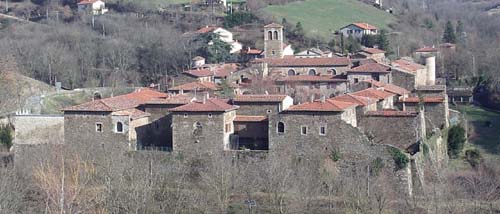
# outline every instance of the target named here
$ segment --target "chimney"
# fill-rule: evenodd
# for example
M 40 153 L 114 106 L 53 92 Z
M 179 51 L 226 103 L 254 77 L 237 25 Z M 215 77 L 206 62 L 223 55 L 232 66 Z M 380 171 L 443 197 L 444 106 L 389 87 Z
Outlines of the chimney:
M 321 100 L 322 103 L 325 103 L 326 101 L 326 96 L 324 95 L 322 95 Z
M 314 102 L 314 97 L 315 99 L 314 93 L 312 96 L 311 94 L 310 101 L 310 102 Z
M 436 71 L 436 67 L 435 63 L 436 57 L 434 56 L 430 56 L 432 57 L 427 57 L 425 61 L 426 61 L 426 85 L 435 85 Z

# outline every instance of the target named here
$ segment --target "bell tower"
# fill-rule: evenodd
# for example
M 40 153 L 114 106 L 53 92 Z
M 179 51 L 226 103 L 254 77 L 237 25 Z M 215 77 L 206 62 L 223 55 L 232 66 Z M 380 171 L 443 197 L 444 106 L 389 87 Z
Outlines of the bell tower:
M 264 26 L 264 57 L 267 58 L 282 58 L 283 56 L 283 48 L 284 44 L 283 43 L 284 38 L 283 31 L 283 26 L 279 24 L 273 23 L 268 25 Z

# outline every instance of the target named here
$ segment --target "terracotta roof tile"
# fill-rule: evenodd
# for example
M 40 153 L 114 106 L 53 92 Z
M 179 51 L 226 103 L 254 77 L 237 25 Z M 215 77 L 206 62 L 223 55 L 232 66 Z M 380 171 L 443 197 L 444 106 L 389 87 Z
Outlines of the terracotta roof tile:
M 418 49 L 414 52 L 422 52 L 420 53 L 425 52 L 438 52 L 438 49 L 433 47 L 423 47 Z
M 440 103 L 444 102 L 444 97 L 436 96 L 425 96 L 427 97 L 423 97 L 422 100 L 425 103 Z M 419 103 L 421 100 L 421 98 L 417 97 L 409 97 L 405 98 L 400 98 L 399 102 L 408 103 Z
M 303 112 L 339 112 L 343 111 L 348 108 L 352 107 L 357 106 L 356 104 L 348 102 L 344 102 L 330 99 L 328 99 L 324 101 L 317 100 L 313 102 L 309 102 L 301 104 L 291 106 L 285 111 L 289 111 L 296 112 L 296 111 Z
M 127 94 L 114 97 L 97 100 L 66 108 L 62 111 L 100 111 L 107 112 L 133 108 L 146 103 L 150 100 L 158 98 L 165 98 L 169 95 L 164 93 L 159 92 L 149 89 L 145 88 L 141 88 L 135 92 Z
M 388 110 L 384 110 L 382 111 L 370 111 L 365 113 L 365 116 L 378 117 L 415 117 L 419 114 L 417 112 L 413 111 L 402 111 Z
M 361 51 L 371 54 L 372 54 L 387 53 L 383 50 L 382 50 L 375 48 L 365 48 Z
M 409 60 L 400 59 L 393 62 L 392 61 L 392 66 L 394 66 L 396 68 L 401 68 L 401 69 L 415 73 L 417 72 L 417 70 L 423 69 L 426 67 L 422 65 L 417 63 L 408 61 Z
M 410 92 L 404 88 L 392 84 L 388 84 L 384 83 L 374 80 L 365 80 L 364 82 L 370 83 L 371 85 L 376 87 L 381 88 L 385 91 L 399 95 L 403 95 L 411 93 Z
M 213 76 L 217 77 L 224 78 L 230 75 L 238 70 L 238 65 L 234 63 L 229 63 L 231 64 L 226 64 L 218 65 L 215 69 L 215 75 Z
M 147 102 L 147 104 L 169 104 L 176 105 L 187 104 L 194 100 L 195 99 L 192 95 L 186 94 L 180 94 L 172 96 L 171 96 L 167 98 L 161 98 L 153 99 Z
M 349 81 L 347 79 L 339 78 L 338 76 L 322 75 L 316 76 L 318 75 L 296 75 L 292 76 L 288 76 L 277 79 L 276 82 L 345 82 Z
M 265 95 L 238 95 L 233 98 L 233 101 L 236 102 L 282 102 L 287 96 L 288 95 L 272 94 L 267 95 L 263 94 Z
M 213 76 L 214 74 L 214 72 L 209 69 L 192 69 L 194 70 L 190 70 L 183 72 L 186 74 L 196 77 L 202 77 Z
M 130 118 L 135 120 L 140 118 L 147 117 L 151 116 L 151 114 L 137 109 L 135 108 L 130 108 L 132 109 L 128 109 L 117 111 L 112 113 L 112 115 L 119 115 L 126 116 L 130 116 Z
M 329 99 L 333 100 L 345 102 L 352 103 L 356 104 L 360 106 L 364 106 L 375 103 L 378 100 L 371 98 L 358 96 L 350 94 L 345 94 L 343 95 L 342 95 L 331 98 Z
M 378 90 L 373 88 L 369 88 L 356 92 L 350 94 L 357 96 L 366 97 L 379 100 L 385 99 L 395 95 L 392 93 L 387 92 L 380 90 Z
M 181 85 L 176 86 L 169 89 L 167 90 L 172 91 L 181 91 L 179 90 L 188 91 L 192 91 L 196 90 L 198 91 L 213 90 L 211 91 L 219 90 L 219 86 L 217 84 L 210 82 L 206 82 L 194 81 L 196 82 L 192 82 Z
M 201 28 L 194 32 L 197 33 L 202 34 L 212 32 L 219 28 L 220 27 L 214 26 L 206 26 L 202 28 Z
M 345 57 L 319 57 L 315 58 L 273 58 L 257 59 L 252 62 L 256 63 L 267 62 L 270 66 L 279 67 L 297 67 L 320 66 L 347 66 L 351 64 L 350 58 Z
M 214 98 L 210 98 L 205 101 L 206 102 L 200 101 L 194 101 L 185 105 L 184 105 L 171 109 L 171 111 L 176 112 L 225 112 L 237 109 L 239 107 L 228 104 L 226 100 Z
M 367 23 L 353 23 L 351 24 L 362 29 L 369 30 L 375 30 L 378 28 L 374 26 Z
M 240 115 L 236 115 L 234 122 L 262 122 L 267 121 L 267 117 L 265 116 L 252 116 Z
M 391 68 L 388 66 L 382 64 L 376 63 L 367 63 L 354 68 L 347 72 L 354 73 L 390 73 Z

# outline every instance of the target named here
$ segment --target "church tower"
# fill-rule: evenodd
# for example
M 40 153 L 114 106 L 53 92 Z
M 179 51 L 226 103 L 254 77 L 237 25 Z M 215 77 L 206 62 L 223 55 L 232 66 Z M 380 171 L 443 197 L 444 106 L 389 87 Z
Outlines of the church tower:
M 268 25 L 264 26 L 264 57 L 267 58 L 282 58 L 283 56 L 283 48 L 284 44 L 283 43 L 284 38 L 283 31 L 283 26 L 279 24 L 273 23 Z

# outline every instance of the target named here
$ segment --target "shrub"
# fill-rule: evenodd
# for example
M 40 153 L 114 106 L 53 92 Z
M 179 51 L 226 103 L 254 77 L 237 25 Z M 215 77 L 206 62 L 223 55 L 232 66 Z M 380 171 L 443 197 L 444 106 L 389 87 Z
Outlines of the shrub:
M 480 150 L 473 148 L 475 149 L 470 149 L 465 151 L 465 156 L 468 163 L 473 167 L 475 167 L 479 165 L 482 161 L 481 155 L 479 151 Z
M 258 19 L 257 18 L 257 17 L 251 13 L 243 12 L 235 12 L 231 14 L 230 14 L 225 17 L 224 23 L 224 27 L 227 28 L 231 28 L 235 26 L 244 25 L 242 24 L 250 23 Z
M 383 158 L 377 157 L 376 159 L 371 162 L 370 167 L 370 174 L 376 176 L 378 176 L 380 172 L 385 165 L 382 159 Z
M 393 159 L 395 162 L 398 171 L 399 170 L 405 168 L 406 168 L 409 161 L 409 158 L 399 149 L 394 148 L 390 148 L 389 151 L 393 158 Z
M 465 131 L 463 127 L 458 125 L 454 125 L 456 126 L 451 127 L 448 134 L 448 154 L 451 158 L 455 158 L 459 156 L 459 155 L 463 150 L 466 139 L 465 138 Z
M 342 157 L 342 155 L 339 151 L 335 149 L 336 150 L 332 150 L 330 154 L 330 159 L 331 159 L 335 162 L 339 161 Z
M 11 146 L 12 142 L 13 139 L 11 134 L 12 130 L 9 126 L 1 126 L 0 129 L 0 145 L 5 145 L 9 147 Z

